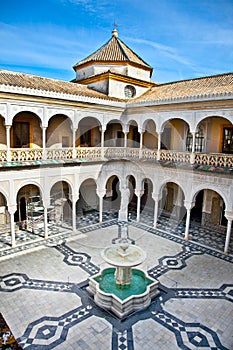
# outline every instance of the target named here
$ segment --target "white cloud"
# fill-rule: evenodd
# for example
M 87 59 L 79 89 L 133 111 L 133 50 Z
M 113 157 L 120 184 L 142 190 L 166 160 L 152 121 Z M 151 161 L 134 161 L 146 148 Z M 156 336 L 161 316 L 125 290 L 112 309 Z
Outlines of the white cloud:
M 154 41 L 143 39 L 137 39 L 127 38 L 128 41 L 130 41 L 141 44 L 150 46 L 156 49 L 159 53 L 161 55 L 179 63 L 189 66 L 193 64 L 186 58 L 182 56 L 177 53 L 177 50 L 172 47 L 161 44 Z
M 0 23 L 0 43 L 1 51 L 0 62 L 5 63 L 3 64 L 10 63 L 21 64 L 31 66 L 37 65 L 50 68 L 57 67 L 64 69 L 76 63 L 79 58 L 83 58 L 83 53 L 88 46 L 87 40 L 74 40 L 74 32 L 52 26 L 38 26 L 37 28 L 33 27 L 33 30 L 29 27 L 9 25 L 4 23 Z M 77 32 L 77 38 L 79 35 Z

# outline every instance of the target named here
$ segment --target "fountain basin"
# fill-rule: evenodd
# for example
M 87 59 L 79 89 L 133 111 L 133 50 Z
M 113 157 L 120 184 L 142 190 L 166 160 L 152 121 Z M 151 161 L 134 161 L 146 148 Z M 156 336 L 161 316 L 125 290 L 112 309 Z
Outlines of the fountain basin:
M 121 319 L 136 311 L 147 308 L 150 304 L 152 299 L 159 294 L 158 287 L 158 282 L 150 277 L 143 271 L 139 269 L 132 269 L 132 277 L 130 285 L 120 285 L 115 282 L 115 268 L 106 268 L 99 273 L 89 278 L 89 285 L 87 289 L 90 294 L 94 296 L 94 301 L 99 307 L 110 310 L 118 317 Z

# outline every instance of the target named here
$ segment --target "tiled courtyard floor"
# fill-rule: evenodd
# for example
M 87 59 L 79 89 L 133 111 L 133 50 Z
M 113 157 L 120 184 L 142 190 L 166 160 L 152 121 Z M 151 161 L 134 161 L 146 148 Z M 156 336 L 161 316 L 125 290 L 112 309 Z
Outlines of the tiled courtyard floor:
M 66 231 L 45 241 L 31 249 L 4 256 L 0 260 L 0 309 L 6 321 L 23 349 L 96 350 L 128 350 L 223 349 L 233 349 L 233 256 L 224 254 L 212 247 L 207 248 L 194 240 L 186 242 L 179 236 L 165 230 L 155 230 L 146 225 L 133 222 L 129 223 L 129 237 L 147 252 L 147 260 L 140 266 L 148 272 L 150 276 L 158 279 L 160 283 L 160 296 L 154 300 L 148 309 L 136 313 L 121 321 L 112 314 L 97 307 L 86 291 L 89 276 L 94 274 L 107 265 L 102 259 L 100 253 L 103 248 L 111 244 L 118 235 L 118 227 L 116 219 L 100 225 L 93 225 L 81 228 L 73 235 Z

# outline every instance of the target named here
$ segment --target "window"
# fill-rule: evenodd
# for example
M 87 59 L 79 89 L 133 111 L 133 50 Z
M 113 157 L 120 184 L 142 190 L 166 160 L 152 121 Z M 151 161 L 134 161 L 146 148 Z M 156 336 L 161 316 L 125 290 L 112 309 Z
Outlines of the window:
M 126 85 L 124 90 L 125 94 L 126 99 L 127 98 L 131 98 L 134 97 L 136 93 L 136 89 L 132 86 L 130 85 Z
M 62 136 L 62 147 L 69 147 L 69 137 L 65 136 Z
M 203 152 L 205 147 L 205 140 L 204 133 L 202 128 L 198 128 L 200 129 L 195 133 L 195 152 Z M 188 132 L 186 140 L 186 151 L 192 152 L 192 147 L 193 137 L 192 133 Z
M 233 127 L 224 127 L 223 130 L 223 143 L 222 152 L 225 153 L 233 153 Z
M 30 141 L 29 128 L 30 126 L 28 122 L 14 122 L 13 125 L 13 138 L 14 146 L 15 148 L 30 147 Z

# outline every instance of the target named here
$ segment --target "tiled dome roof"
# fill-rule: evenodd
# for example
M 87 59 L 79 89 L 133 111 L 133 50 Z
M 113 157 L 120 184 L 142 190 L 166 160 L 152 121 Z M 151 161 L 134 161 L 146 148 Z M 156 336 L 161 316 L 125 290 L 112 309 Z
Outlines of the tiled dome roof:
M 97 50 L 86 58 L 78 62 L 74 67 L 74 68 L 89 62 L 128 62 L 137 64 L 152 70 L 152 67 L 148 65 L 145 61 L 134 52 L 122 41 L 118 38 L 118 34 L 115 28 L 112 33 L 113 34 L 110 40 Z

